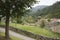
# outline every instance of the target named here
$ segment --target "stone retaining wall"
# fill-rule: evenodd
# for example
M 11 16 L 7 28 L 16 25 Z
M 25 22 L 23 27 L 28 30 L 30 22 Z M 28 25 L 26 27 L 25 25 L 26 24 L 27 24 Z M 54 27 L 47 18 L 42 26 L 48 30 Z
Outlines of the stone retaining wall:
M 34 34 L 30 32 L 23 30 L 16 28 L 10 27 L 10 30 L 14 31 L 21 34 L 29 37 L 34 38 L 38 40 L 60 40 L 60 39 L 57 39 L 45 37 L 40 35 Z M 2 25 L 0 25 L 0 27 L 5 27 Z

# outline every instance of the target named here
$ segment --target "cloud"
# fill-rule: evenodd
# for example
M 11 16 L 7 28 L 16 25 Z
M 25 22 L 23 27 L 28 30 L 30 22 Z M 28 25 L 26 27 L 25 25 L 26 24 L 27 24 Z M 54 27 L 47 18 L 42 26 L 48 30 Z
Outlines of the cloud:
M 38 3 L 40 4 L 35 4 L 33 7 L 40 5 L 51 5 L 58 1 L 60 1 L 60 0 L 36 0 L 41 2 Z

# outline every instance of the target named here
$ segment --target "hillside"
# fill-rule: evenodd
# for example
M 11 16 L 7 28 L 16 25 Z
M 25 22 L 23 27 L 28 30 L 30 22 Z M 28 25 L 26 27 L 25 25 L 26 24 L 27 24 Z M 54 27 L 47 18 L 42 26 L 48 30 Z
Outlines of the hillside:
M 55 18 L 60 18 L 60 2 L 57 2 L 51 6 L 45 8 L 41 10 L 39 10 L 35 13 L 38 14 L 40 16 L 44 17 Z
M 42 10 L 44 8 L 48 6 L 42 5 L 38 5 L 40 6 L 33 7 L 30 12 L 29 14 L 28 12 L 28 15 L 32 16 L 36 16 L 35 15 L 38 10 Z

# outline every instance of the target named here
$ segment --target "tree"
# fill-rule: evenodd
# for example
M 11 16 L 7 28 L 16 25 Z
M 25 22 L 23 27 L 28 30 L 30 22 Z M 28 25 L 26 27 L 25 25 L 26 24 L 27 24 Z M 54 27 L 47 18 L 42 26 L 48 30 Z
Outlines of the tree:
M 2 15 L 0 15 L 0 23 L 1 21 Z
M 41 22 L 40 27 L 43 28 L 45 27 L 45 23 L 44 20 L 41 20 Z
M 5 21 L 6 25 L 5 30 L 5 34 L 6 40 L 9 40 L 9 19 L 10 17 L 14 17 L 17 16 L 17 18 L 22 15 L 23 15 L 25 10 L 27 10 L 25 9 L 32 6 L 29 6 L 37 2 L 35 1 L 37 0 L 0 0 L 0 11 L 2 16 L 3 14 L 6 18 L 6 23 Z

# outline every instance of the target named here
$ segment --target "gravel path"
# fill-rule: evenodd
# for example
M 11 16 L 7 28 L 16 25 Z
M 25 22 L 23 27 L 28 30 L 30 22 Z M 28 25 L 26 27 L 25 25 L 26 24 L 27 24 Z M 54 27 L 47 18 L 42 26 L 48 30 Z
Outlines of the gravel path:
M 22 35 L 17 33 L 10 30 L 9 33 L 9 34 L 18 38 L 22 38 L 24 40 L 35 40 L 35 39 Z M 0 27 L 0 32 L 5 32 L 5 29 Z

